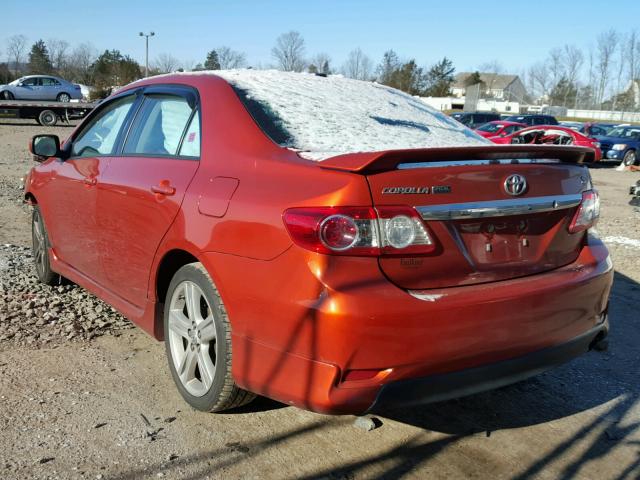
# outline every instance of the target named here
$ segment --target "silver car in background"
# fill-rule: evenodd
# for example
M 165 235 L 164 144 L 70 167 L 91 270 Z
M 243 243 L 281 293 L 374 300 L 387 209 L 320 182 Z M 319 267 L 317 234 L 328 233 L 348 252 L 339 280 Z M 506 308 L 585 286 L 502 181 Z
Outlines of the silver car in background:
M 9 100 L 32 100 L 51 101 L 68 102 L 74 99 L 80 100 L 83 98 L 80 86 L 67 81 L 58 77 L 47 75 L 32 75 L 20 78 L 6 85 L 0 86 L 0 99 Z

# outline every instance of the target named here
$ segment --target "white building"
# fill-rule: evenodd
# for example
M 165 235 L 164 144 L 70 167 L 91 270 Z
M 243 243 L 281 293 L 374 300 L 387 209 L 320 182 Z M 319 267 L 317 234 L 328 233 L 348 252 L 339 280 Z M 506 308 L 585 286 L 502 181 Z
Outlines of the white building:
M 520 113 L 520 102 L 494 100 L 490 99 L 479 99 L 474 110 L 479 111 L 493 112 L 509 114 L 516 114 Z M 436 110 L 443 111 L 458 110 L 462 111 L 464 108 L 466 97 L 421 97 L 421 100 Z
M 517 75 L 507 75 L 488 73 L 480 73 L 480 98 L 490 97 L 497 100 L 512 101 L 521 103 L 525 103 L 527 95 L 525 86 Z M 471 72 L 463 72 L 456 75 L 452 90 L 453 96 L 460 97 L 466 96 L 467 88 L 470 86 L 471 76 L 475 74 Z

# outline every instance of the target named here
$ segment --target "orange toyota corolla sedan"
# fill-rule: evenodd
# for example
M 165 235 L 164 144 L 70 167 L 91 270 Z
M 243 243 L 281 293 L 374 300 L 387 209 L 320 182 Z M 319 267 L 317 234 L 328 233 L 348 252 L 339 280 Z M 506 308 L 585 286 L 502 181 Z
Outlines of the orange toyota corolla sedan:
M 165 345 L 171 372 L 180 393 L 188 403 L 199 410 L 218 411 L 244 405 L 257 394 L 319 412 L 355 413 L 447 399 L 516 382 L 605 344 L 608 327 L 607 307 L 613 272 L 608 252 L 592 228 L 599 216 L 599 200 L 585 164 L 593 160 L 592 149 L 560 146 L 494 145 L 413 97 L 381 85 L 338 77 L 268 71 L 238 70 L 161 76 L 133 83 L 100 104 L 62 144 L 52 135 L 36 135 L 30 147 L 38 163 L 25 180 L 25 198 L 33 207 L 33 245 L 36 271 L 41 281 L 54 285 L 62 275 L 104 299 Z

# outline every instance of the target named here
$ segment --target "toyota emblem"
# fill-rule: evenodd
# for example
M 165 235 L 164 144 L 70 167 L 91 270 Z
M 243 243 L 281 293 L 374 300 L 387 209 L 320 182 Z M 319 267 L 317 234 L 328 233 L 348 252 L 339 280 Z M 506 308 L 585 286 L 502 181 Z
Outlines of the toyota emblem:
M 527 182 L 524 176 L 517 174 L 513 174 L 508 176 L 504 182 L 504 189 L 506 193 L 512 196 L 518 196 L 522 194 L 526 191 L 527 187 Z

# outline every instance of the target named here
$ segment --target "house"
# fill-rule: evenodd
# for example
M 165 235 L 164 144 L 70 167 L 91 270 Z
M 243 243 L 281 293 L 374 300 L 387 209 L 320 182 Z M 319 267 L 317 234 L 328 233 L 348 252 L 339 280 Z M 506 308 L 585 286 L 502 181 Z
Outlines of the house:
M 525 103 L 527 98 L 527 94 L 525 86 L 517 75 L 511 75 L 488 73 L 479 73 L 480 85 L 479 98 L 492 98 L 498 100 Z M 457 97 L 467 96 L 467 91 L 470 86 L 471 78 L 474 74 L 473 72 L 463 72 L 456 75 L 452 90 L 453 95 Z

